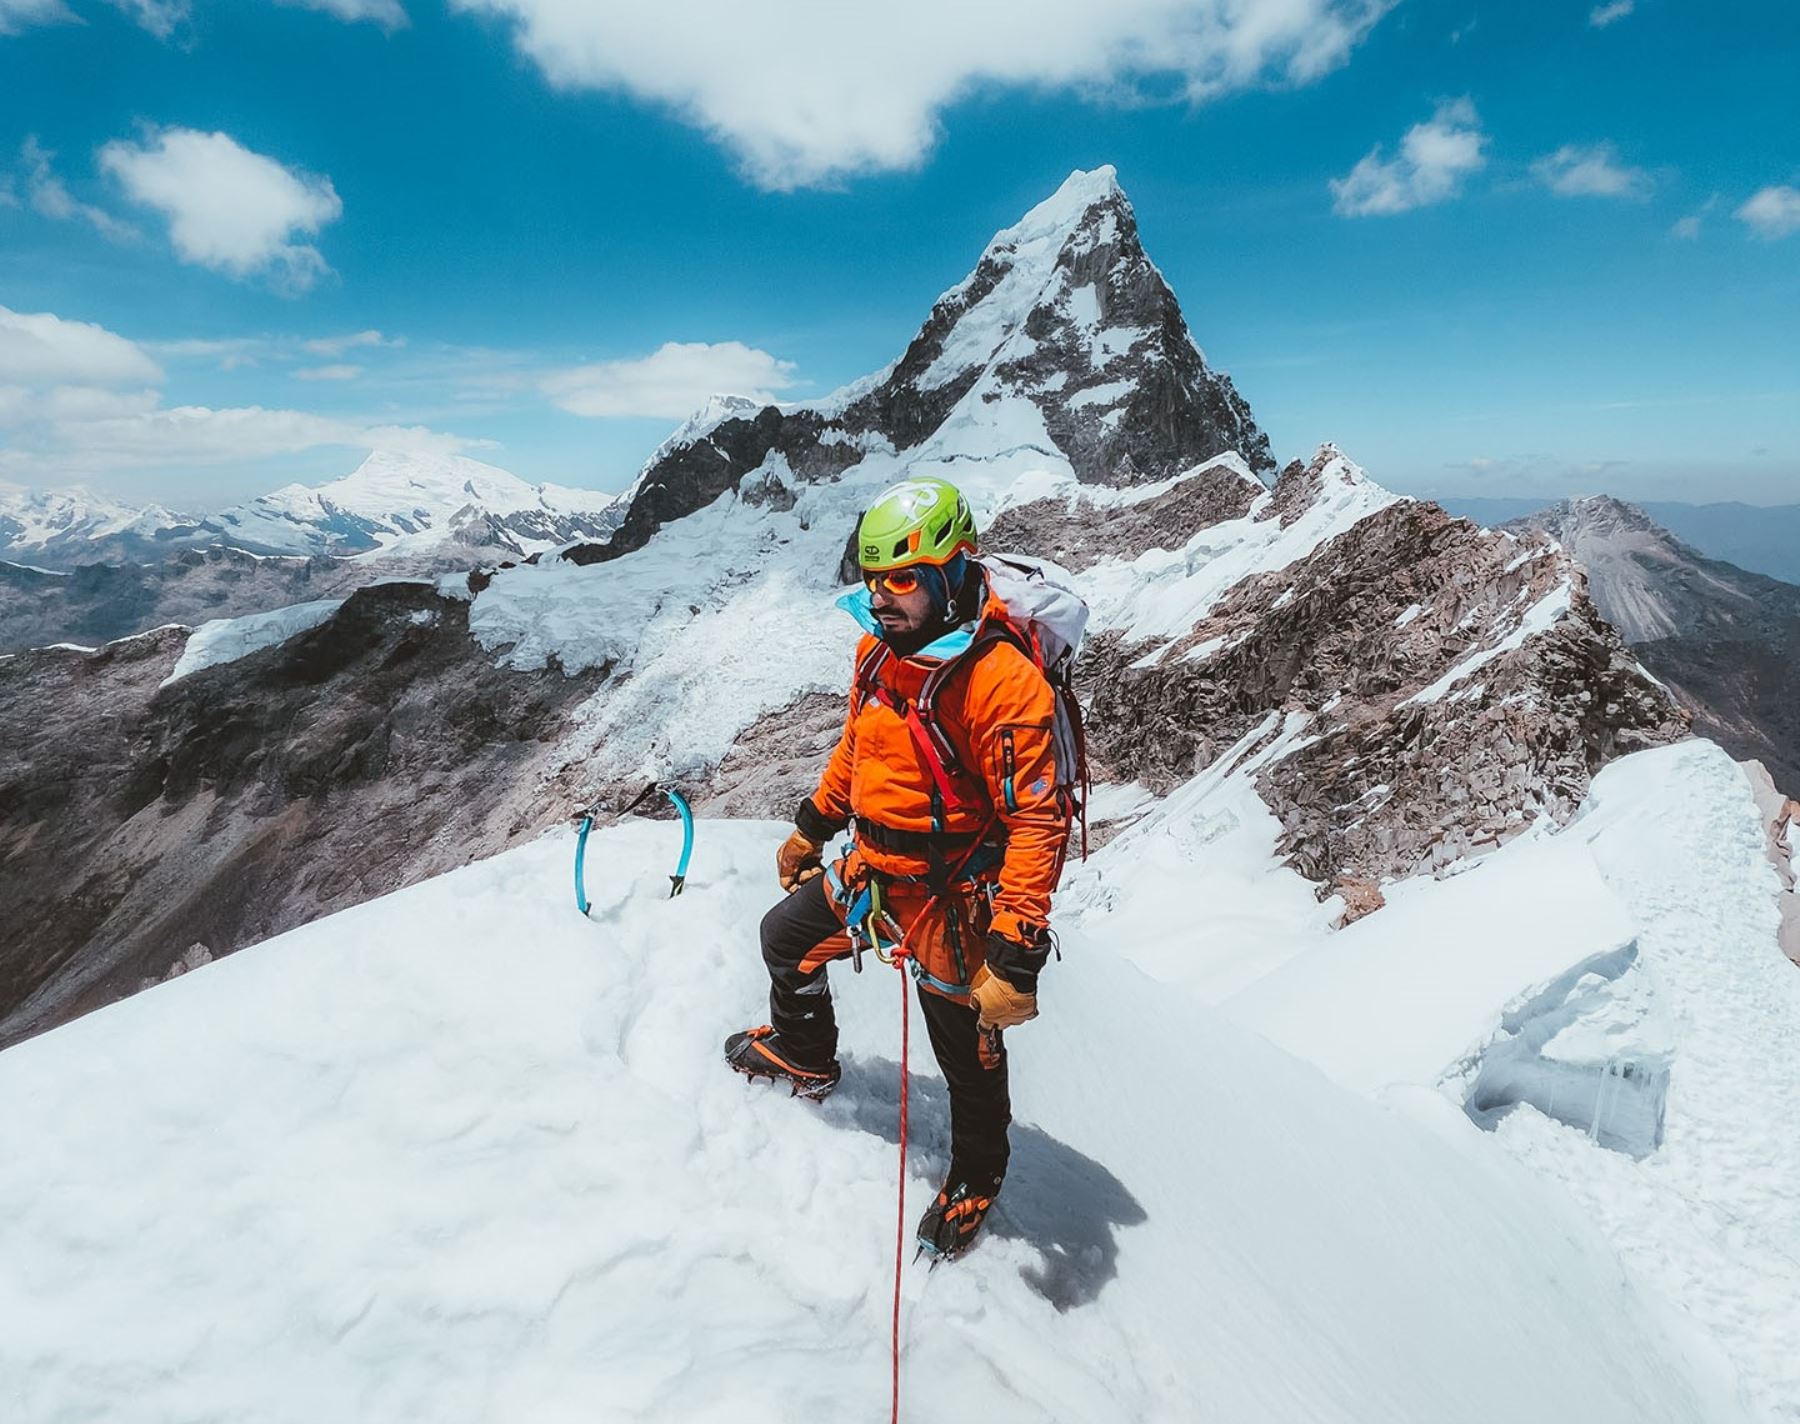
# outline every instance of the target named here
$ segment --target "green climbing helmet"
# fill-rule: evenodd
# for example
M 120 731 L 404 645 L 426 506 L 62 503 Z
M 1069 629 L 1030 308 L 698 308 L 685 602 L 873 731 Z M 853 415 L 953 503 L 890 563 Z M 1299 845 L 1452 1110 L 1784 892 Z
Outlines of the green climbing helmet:
M 955 487 L 941 478 L 922 476 L 907 479 L 885 490 L 866 511 L 860 523 L 858 543 L 860 564 L 866 572 L 893 569 L 919 563 L 946 564 L 959 552 L 976 553 L 978 532 L 967 502 Z

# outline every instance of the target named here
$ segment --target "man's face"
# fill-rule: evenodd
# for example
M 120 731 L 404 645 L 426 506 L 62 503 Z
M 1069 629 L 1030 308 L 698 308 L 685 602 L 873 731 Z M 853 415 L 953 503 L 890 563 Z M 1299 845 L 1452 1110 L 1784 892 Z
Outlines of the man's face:
M 911 634 L 923 628 L 931 615 L 932 607 L 930 595 L 922 583 L 903 595 L 893 592 L 884 581 L 878 579 L 871 595 L 873 612 L 885 632 L 891 634 Z

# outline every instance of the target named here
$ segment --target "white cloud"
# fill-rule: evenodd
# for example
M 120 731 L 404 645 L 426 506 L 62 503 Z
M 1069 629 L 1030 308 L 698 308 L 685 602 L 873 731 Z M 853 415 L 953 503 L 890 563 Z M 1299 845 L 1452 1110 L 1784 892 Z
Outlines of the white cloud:
M 34 136 L 29 136 L 21 147 L 21 160 L 25 169 L 26 188 L 32 208 L 41 215 L 60 221 L 80 220 L 87 223 L 106 236 L 116 241 L 130 240 L 137 236 L 136 230 L 98 207 L 76 199 L 53 170 L 54 154 L 42 148 Z
M 0 0 L 0 35 L 15 34 L 33 25 L 76 21 L 76 17 L 61 0 Z
M 158 354 L 173 359 L 216 359 L 220 370 L 229 371 L 259 364 L 259 358 L 272 352 L 272 344 L 267 338 L 245 337 L 217 339 L 183 339 L 148 343 L 149 348 Z
M 408 18 L 398 0 L 277 0 L 280 4 L 324 12 L 346 21 L 371 21 L 390 31 L 408 25 Z
M 139 345 L 98 325 L 0 307 L 0 474 L 61 485 L 86 475 L 134 468 L 247 462 L 324 447 L 399 448 L 446 455 L 492 443 L 424 428 L 283 409 L 190 406 L 164 407 L 157 387 L 165 373 Z M 155 349 L 170 356 L 229 356 L 267 343 L 265 338 L 164 342 Z
M 1632 14 L 1635 8 L 1635 0 L 1611 0 L 1611 2 L 1595 6 L 1589 13 L 1589 26 L 1596 28 L 1604 28 Z
M 317 248 L 294 240 L 298 234 L 314 234 L 341 215 L 342 205 L 328 178 L 305 174 L 248 149 L 224 133 L 174 128 L 151 132 L 141 144 L 119 140 L 101 149 L 100 165 L 115 176 L 134 200 L 161 212 L 169 220 L 171 241 L 182 260 L 243 278 L 264 274 L 285 290 L 304 291 L 329 269 Z
M 1645 170 L 1620 163 L 1614 144 L 1603 142 L 1590 145 L 1565 145 L 1553 153 L 1537 160 L 1531 166 L 1532 175 L 1559 196 L 1640 198 L 1647 197 L 1653 185 L 1651 177 Z
M 1411 128 L 1401 140 L 1399 153 L 1392 160 L 1384 159 L 1379 145 L 1360 160 L 1346 177 L 1329 181 L 1336 212 L 1344 216 L 1388 215 L 1402 213 L 1456 196 L 1465 178 L 1485 166 L 1483 149 L 1487 141 L 1472 102 L 1466 97 L 1440 103 L 1432 118 Z
M 1775 185 L 1762 188 L 1736 211 L 1735 216 L 1751 228 L 1758 237 L 1771 241 L 1787 236 L 1800 229 L 1800 188 L 1784 185 Z
M 267 458 L 327 446 L 408 448 L 438 454 L 456 453 L 483 443 L 416 427 L 374 426 L 303 411 L 257 407 L 221 408 L 182 405 L 81 422 L 62 428 L 80 464 L 88 468 L 162 464 L 214 463 Z
M 338 357 L 350 349 L 372 347 L 398 347 L 404 345 L 404 338 L 387 338 L 380 331 L 371 329 L 335 337 L 306 340 L 302 343 L 303 349 L 312 354 L 328 357 Z
M 1721 196 L 1715 193 L 1695 211 L 1677 220 L 1670 228 L 1671 235 L 1679 239 L 1688 241 L 1695 240 L 1700 236 L 1705 217 L 1716 208 Z
M 794 364 L 734 341 L 714 344 L 669 342 L 644 358 L 593 363 L 554 374 L 542 380 L 542 389 L 560 409 L 586 417 L 634 416 L 684 420 L 716 393 L 734 393 L 765 401 L 774 399 L 773 392 L 794 385 Z
M 153 391 L 122 396 L 85 389 L 66 390 L 22 403 L 4 398 L 11 394 L 0 387 L 0 426 L 9 436 L 0 448 L 0 471 L 15 479 L 61 483 L 104 472 L 149 468 L 248 463 L 330 446 L 357 449 L 396 448 L 443 455 L 484 447 L 491 443 L 419 427 L 373 424 L 297 410 L 256 407 L 218 408 L 199 406 L 161 407 Z
M 113 6 L 135 19 L 140 26 L 159 38 L 166 39 L 189 18 L 190 10 L 189 0 L 109 0 Z
M 364 367 L 353 364 L 331 364 L 314 367 L 296 369 L 293 373 L 296 379 L 318 382 L 338 382 L 354 380 L 363 374 Z
M 66 384 L 114 386 L 161 381 L 163 372 L 137 344 L 95 324 L 66 320 L 49 313 L 26 314 L 0 306 L 0 381 L 40 388 Z
M 998 0 L 915 0 L 903 5 L 821 4 L 816 0 L 664 0 L 652 6 L 572 0 L 452 0 L 457 8 L 510 20 L 516 45 L 557 87 L 611 90 L 665 106 L 733 151 L 754 183 L 776 190 L 814 185 L 855 173 L 916 167 L 935 143 L 944 107 L 986 85 L 1075 90 L 1097 97 L 1149 82 L 1193 101 L 1269 83 L 1306 83 L 1339 66 L 1394 0 Z

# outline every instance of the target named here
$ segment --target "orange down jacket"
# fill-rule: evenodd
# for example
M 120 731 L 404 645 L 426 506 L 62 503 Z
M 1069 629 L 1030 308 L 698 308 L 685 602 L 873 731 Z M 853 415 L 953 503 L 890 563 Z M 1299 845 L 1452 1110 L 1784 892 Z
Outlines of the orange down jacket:
M 1039 668 L 1012 642 L 993 641 L 977 646 L 945 680 L 938 695 L 935 723 L 951 744 L 966 805 L 948 808 L 943 829 L 950 837 L 1002 832 L 1005 844 L 1001 865 L 982 876 L 982 910 L 966 964 L 934 963 L 937 934 L 909 935 L 909 947 L 929 973 L 965 984 L 982 956 L 980 940 L 988 929 L 1021 943 L 1034 942 L 1048 921 L 1051 896 L 1061 872 L 1070 826 L 1069 808 L 1058 792 L 1053 747 L 1054 693 Z M 864 696 L 853 686 L 850 713 L 811 801 L 821 818 L 836 825 L 853 817 L 905 832 L 930 832 L 933 777 L 894 699 L 909 707 L 938 660 L 923 655 L 885 658 L 877 674 L 884 696 Z M 857 860 L 888 877 L 922 876 L 928 868 L 924 858 L 883 848 L 859 833 L 850 865 L 839 870 L 848 881 L 858 872 Z M 1004 618 L 1004 605 L 990 594 L 981 619 Z M 876 637 L 865 633 L 857 648 L 857 667 L 876 646 Z

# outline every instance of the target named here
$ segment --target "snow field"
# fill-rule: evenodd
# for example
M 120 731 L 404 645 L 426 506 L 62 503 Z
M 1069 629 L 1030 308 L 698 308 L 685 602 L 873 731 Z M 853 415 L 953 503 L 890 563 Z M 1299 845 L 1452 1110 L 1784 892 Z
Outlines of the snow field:
M 1388 906 L 1290 961 L 1225 1004 L 1225 1011 L 1353 1087 L 1411 1107 L 1425 1100 L 1404 1085 L 1441 1085 L 1451 1099 L 1505 1087 L 1518 1104 L 1483 1114 L 1502 1147 L 1574 1199 L 1614 1243 L 1632 1272 L 1707 1332 L 1735 1369 L 1756 1418 L 1800 1421 L 1800 1364 L 1791 1347 L 1800 1325 L 1800 1169 L 1800 977 L 1775 946 L 1777 875 L 1744 773 L 1713 743 L 1696 740 L 1623 758 L 1600 771 L 1578 818 L 1559 832 L 1540 827 L 1442 882 L 1421 879 L 1387 887 Z
M 556 836 L 292 932 L 0 1055 L 0 1383 L 34 1424 L 104 1417 L 157 1421 L 553 1421 L 877 1418 L 886 1410 L 899 990 L 891 970 L 833 971 L 844 1030 L 845 1084 L 822 1108 L 735 1078 L 718 1061 L 723 1034 L 764 1016 L 755 924 L 771 900 L 775 824 L 701 822 L 689 892 L 664 899 L 679 835 L 671 822 L 629 822 L 590 842 L 591 921 L 572 910 L 569 836 Z M 1579 1214 L 1501 1155 L 1357 1097 L 1219 1016 L 1160 990 L 1111 949 L 1110 927 L 1091 916 L 1066 934 L 1039 1020 L 1014 1033 L 1015 1166 L 988 1238 L 962 1263 L 905 1273 L 903 1418 L 994 1420 L 1703 1421 L 1737 1417 Z M 947 1106 L 918 1033 L 909 1229 L 946 1157 Z

